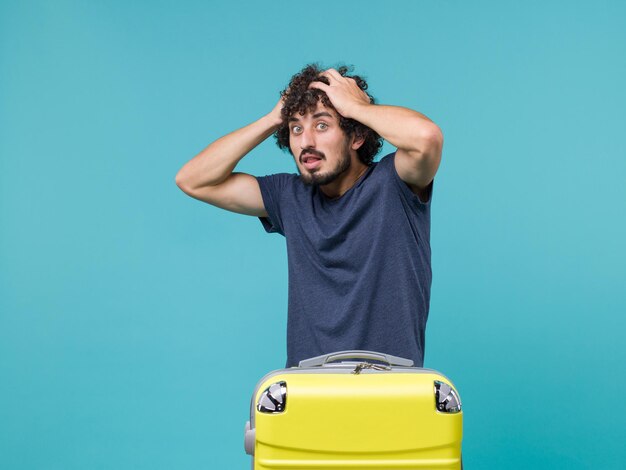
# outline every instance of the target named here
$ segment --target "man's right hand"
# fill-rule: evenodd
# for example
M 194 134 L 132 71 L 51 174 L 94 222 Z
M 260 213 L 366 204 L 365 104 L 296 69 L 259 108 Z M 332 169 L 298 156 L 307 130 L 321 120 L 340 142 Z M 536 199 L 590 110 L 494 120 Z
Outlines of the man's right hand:
M 284 98 L 281 96 L 277 103 L 272 110 L 268 115 L 276 125 L 276 129 L 275 130 L 281 125 L 283 120 L 281 112 L 284 105 Z

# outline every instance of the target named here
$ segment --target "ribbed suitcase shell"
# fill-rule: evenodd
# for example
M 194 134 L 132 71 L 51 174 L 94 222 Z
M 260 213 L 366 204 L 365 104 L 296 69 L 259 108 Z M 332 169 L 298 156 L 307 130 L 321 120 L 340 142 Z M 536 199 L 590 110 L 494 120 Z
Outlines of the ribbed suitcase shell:
M 363 369 L 359 374 L 353 373 L 360 362 L 349 361 L 316 367 L 283 369 L 268 374 L 258 384 L 252 398 L 250 427 L 253 431 L 254 441 L 253 469 L 322 469 L 329 470 L 350 468 L 375 469 L 461 469 L 462 413 L 443 413 L 436 410 L 434 383 L 439 380 L 455 388 L 451 381 L 437 371 L 419 368 L 394 366 L 388 370 Z M 287 384 L 285 411 L 271 414 L 258 411 L 256 406 L 261 395 L 270 385 L 283 381 Z

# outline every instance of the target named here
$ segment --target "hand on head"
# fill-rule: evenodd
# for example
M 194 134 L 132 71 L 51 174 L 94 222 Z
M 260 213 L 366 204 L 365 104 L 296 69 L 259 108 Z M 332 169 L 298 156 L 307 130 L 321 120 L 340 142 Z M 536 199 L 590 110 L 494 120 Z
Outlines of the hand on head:
M 343 76 L 336 70 L 332 68 L 320 73 L 320 77 L 324 77 L 328 80 L 328 84 L 318 80 L 311 82 L 308 88 L 313 88 L 321 90 L 326 94 L 338 113 L 345 117 L 351 117 L 355 107 L 369 105 L 371 101 L 368 95 L 361 89 L 353 78 Z

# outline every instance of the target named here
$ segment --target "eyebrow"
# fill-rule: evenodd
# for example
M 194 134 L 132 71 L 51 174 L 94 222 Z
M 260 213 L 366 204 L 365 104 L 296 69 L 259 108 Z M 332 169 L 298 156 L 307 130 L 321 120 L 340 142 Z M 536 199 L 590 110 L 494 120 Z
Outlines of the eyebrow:
M 334 117 L 329 113 L 324 111 L 317 113 L 312 116 L 315 119 L 324 116 L 332 118 Z M 299 119 L 293 116 L 289 118 L 289 122 L 292 122 L 299 121 Z

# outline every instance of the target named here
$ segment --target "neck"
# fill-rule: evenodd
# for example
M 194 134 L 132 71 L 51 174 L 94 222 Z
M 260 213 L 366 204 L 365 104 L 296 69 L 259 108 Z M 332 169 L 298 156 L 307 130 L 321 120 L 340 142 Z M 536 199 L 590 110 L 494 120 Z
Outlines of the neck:
M 363 163 L 357 158 L 355 163 L 354 159 L 349 169 L 349 170 L 334 181 L 326 185 L 320 186 L 321 191 L 328 197 L 335 199 L 340 197 L 351 188 L 353 187 L 362 175 L 366 172 L 369 167 Z

